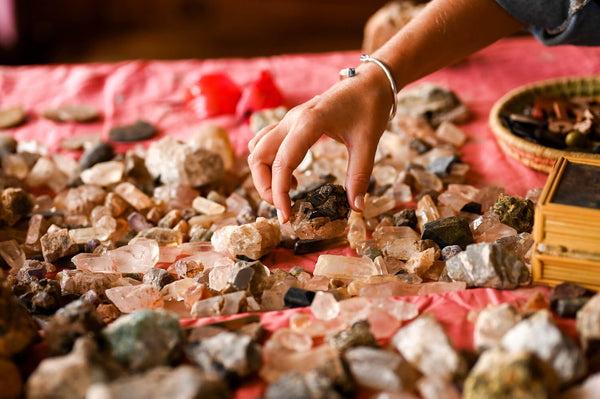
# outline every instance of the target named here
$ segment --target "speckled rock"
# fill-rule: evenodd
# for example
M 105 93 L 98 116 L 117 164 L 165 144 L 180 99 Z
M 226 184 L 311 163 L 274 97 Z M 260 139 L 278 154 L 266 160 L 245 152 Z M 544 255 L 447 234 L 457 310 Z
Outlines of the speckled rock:
M 0 275 L 0 357 L 8 357 L 21 352 L 27 348 L 38 339 L 38 328 L 31 316 L 23 306 L 18 303 L 9 286 Z

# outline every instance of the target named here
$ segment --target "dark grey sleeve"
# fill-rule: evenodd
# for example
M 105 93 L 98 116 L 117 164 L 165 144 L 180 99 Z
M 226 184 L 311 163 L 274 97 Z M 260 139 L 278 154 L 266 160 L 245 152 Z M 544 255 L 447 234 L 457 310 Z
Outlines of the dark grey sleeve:
M 543 43 L 547 45 L 572 44 L 577 45 L 600 45 L 600 0 L 495 0 L 500 6 L 515 18 L 526 24 L 527 28 Z

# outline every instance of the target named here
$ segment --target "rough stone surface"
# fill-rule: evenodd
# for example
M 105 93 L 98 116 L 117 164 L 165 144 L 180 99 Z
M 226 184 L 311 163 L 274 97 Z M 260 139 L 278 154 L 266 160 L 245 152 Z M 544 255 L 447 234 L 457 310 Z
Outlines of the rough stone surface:
M 38 339 L 38 328 L 31 316 L 23 306 L 17 302 L 8 284 L 0 276 L 0 357 L 8 357 L 21 352 L 27 348 Z
M 104 142 L 98 142 L 85 151 L 79 159 L 79 163 L 83 169 L 89 168 L 98 163 L 109 161 L 114 157 L 114 149 L 112 145 L 108 143 Z
M 233 257 L 242 255 L 248 258 L 257 260 L 275 248 L 281 242 L 281 232 L 278 224 L 276 220 L 258 217 L 256 222 L 238 226 L 226 226 L 217 230 L 212 237 L 211 241 L 216 250 L 220 252 L 226 253 Z
M 143 371 L 157 366 L 168 365 L 181 354 L 182 338 L 182 333 L 177 316 L 164 310 L 139 310 L 118 319 L 103 330 L 102 334 L 116 359 L 132 371 Z
M 501 342 L 503 349 L 512 352 L 526 351 L 531 352 L 550 365 L 563 385 L 573 382 L 584 376 L 587 371 L 587 365 L 583 353 L 573 340 L 559 329 L 553 321 L 551 313 L 546 310 L 540 310 L 530 317 L 522 321 L 506 332 Z
M 78 245 L 72 239 L 67 229 L 59 229 L 58 231 L 51 233 L 47 233 L 42 236 L 40 240 L 44 260 L 51 263 L 63 257 L 76 254 L 78 253 L 79 249 Z
M 525 232 L 529 232 L 532 230 L 534 219 L 534 206 L 533 202 L 527 199 L 521 199 L 504 194 L 501 194 L 493 206 L 493 210 L 499 217 L 501 222 L 514 228 L 520 233 Z
M 18 298 L 19 302 L 25 306 L 31 313 L 38 314 L 51 314 L 64 304 L 59 283 L 53 280 L 44 278 L 40 280 L 32 281 L 27 284 L 20 284 L 15 286 L 13 291 Z
M 9 187 L 1 191 L 0 198 L 0 221 L 2 221 L 9 226 L 13 225 L 32 210 L 33 206 L 33 201 L 27 192 L 20 188 L 16 188 Z
M 295 232 L 299 238 L 304 239 L 325 238 L 338 236 L 343 233 L 347 225 L 348 217 L 350 210 L 345 189 L 340 185 L 334 185 L 328 183 L 315 190 L 308 192 L 305 197 L 296 199 L 292 207 L 291 212 L 290 221 Z
M 352 324 L 348 329 L 326 338 L 326 342 L 340 351 L 344 351 L 350 348 L 361 346 L 366 346 L 377 347 L 378 345 L 373 334 L 371 332 L 369 322 L 366 320 L 361 320 Z
M 600 294 L 595 294 L 577 314 L 576 321 L 576 328 L 580 338 L 583 349 L 588 355 L 596 353 L 600 344 Z
M 149 123 L 141 120 L 139 120 L 132 125 L 116 126 L 109 131 L 109 137 L 111 141 L 122 142 L 133 142 L 140 141 L 152 138 L 156 133 L 156 128 Z
M 262 356 L 261 347 L 247 335 L 240 335 L 229 332 L 223 332 L 214 336 L 204 339 L 197 343 L 189 344 L 186 348 L 186 353 L 189 358 L 205 372 L 222 373 L 233 373 L 241 378 L 252 374 L 258 371 L 262 364 Z
M 445 332 L 440 324 L 431 316 L 425 316 L 417 319 L 407 326 L 400 329 L 392 339 L 392 344 L 403 356 L 408 361 L 416 368 L 425 375 L 430 376 L 450 379 L 465 372 L 466 365 L 463 359 L 455 349 L 450 339 Z
M 96 305 L 89 301 L 79 299 L 58 310 L 44 327 L 44 336 L 47 342 L 51 355 L 63 355 L 68 353 L 72 348 L 77 338 L 83 336 L 94 337 L 99 335 L 100 330 L 106 326 L 102 318 L 96 310 Z
M 440 248 L 453 245 L 457 245 L 464 249 L 469 245 L 473 243 L 473 237 L 470 229 L 469 224 L 466 220 L 453 216 L 436 220 L 425 224 L 421 237 L 421 239 L 430 239 L 436 242 Z
M 484 352 L 479 359 L 464 382 L 463 399 L 477 399 L 481 398 L 492 399 L 518 398 L 523 399 L 534 399 L 553 398 L 558 390 L 558 380 L 554 372 L 549 366 L 532 354 L 524 351 L 509 353 L 497 347 Z
M 499 345 L 505 333 L 518 323 L 521 319 L 520 315 L 514 307 L 507 303 L 495 306 L 488 306 L 480 312 L 475 323 L 473 338 L 474 340 L 474 345 L 477 350 L 482 351 Z
M 487 287 L 499 289 L 513 289 L 528 281 L 529 277 L 529 272 L 524 263 L 505 250 L 503 246 L 496 244 L 483 242 L 467 246 L 466 250 L 459 253 L 446 262 L 446 267 L 448 275 L 453 281 L 465 281 L 470 287 Z
M 175 281 L 175 278 L 167 271 L 165 269 L 153 267 L 146 272 L 143 277 L 143 283 L 153 285 L 156 289 L 160 291 L 165 286 Z
M 158 367 L 144 373 L 119 379 L 113 382 L 97 383 L 93 384 L 87 392 L 86 399 L 126 398 L 131 399 L 158 399 L 165 398 L 188 399 L 204 398 L 227 399 L 231 397 L 231 393 L 223 380 L 214 375 L 206 374 L 189 365 L 183 365 L 176 368 Z

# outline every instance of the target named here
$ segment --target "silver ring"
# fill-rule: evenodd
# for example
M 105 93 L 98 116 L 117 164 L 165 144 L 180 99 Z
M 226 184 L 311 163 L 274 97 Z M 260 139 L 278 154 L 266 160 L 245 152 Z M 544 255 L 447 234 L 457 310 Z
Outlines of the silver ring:
M 348 77 L 352 77 L 356 75 L 356 70 L 355 68 L 347 67 L 349 68 L 344 68 L 339 72 L 340 78 L 341 79 Z

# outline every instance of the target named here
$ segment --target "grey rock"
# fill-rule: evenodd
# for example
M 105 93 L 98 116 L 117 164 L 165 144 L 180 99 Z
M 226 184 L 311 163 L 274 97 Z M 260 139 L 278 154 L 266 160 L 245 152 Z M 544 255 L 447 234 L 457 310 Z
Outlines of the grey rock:
M 587 371 L 587 366 L 585 358 L 580 348 L 575 344 L 571 338 L 560 330 L 553 321 L 551 313 L 546 310 L 540 310 L 530 317 L 522 321 L 506 332 L 501 342 L 502 349 L 511 352 L 527 351 L 534 354 L 543 361 L 547 362 L 554 370 L 561 384 L 566 385 L 584 376 Z
M 139 120 L 131 125 L 117 126 L 112 128 L 109 132 L 109 137 L 111 141 L 122 142 L 133 142 L 140 141 L 152 138 L 156 133 L 156 128 L 149 123 L 141 120 Z
M 160 291 L 163 287 L 175 281 L 175 279 L 167 270 L 160 268 L 153 267 L 146 272 L 143 277 L 143 283 L 152 285 Z
M 119 379 L 115 381 L 106 383 L 95 383 L 87 390 L 86 399 L 116 399 L 120 398 L 135 399 L 193 399 L 202 398 L 227 399 L 233 396 L 224 381 L 215 375 L 203 373 L 192 366 L 183 365 L 176 368 L 162 367 L 155 368 L 145 373 Z
M 114 156 L 114 149 L 112 145 L 108 143 L 104 142 L 98 142 L 84 152 L 80 158 L 79 163 L 82 169 L 87 169 L 98 163 L 107 161 L 111 160 Z
M 181 354 L 183 336 L 177 316 L 162 309 L 154 310 L 142 309 L 121 317 L 104 329 L 101 333 L 116 360 L 133 371 L 143 371 L 157 366 L 168 365 Z
M 449 277 L 455 281 L 465 281 L 470 287 L 487 287 L 499 289 L 513 289 L 528 281 L 529 277 L 529 272 L 524 263 L 510 253 L 501 245 L 491 243 L 483 242 L 467 246 L 466 250 L 449 259 L 446 263 L 447 272 Z
M 455 155 L 451 155 L 453 156 L 440 157 L 433 160 L 428 164 L 426 169 L 428 172 L 436 174 L 439 178 L 447 177 L 450 173 L 452 165 L 456 163 L 460 162 L 460 158 Z
M 204 339 L 198 342 L 187 345 L 186 349 L 186 353 L 189 358 L 204 371 L 217 373 L 224 369 L 229 373 L 234 373 L 240 377 L 244 377 L 256 372 L 262 366 L 262 354 L 261 347 L 247 335 L 240 335 L 229 332 L 223 332 Z

